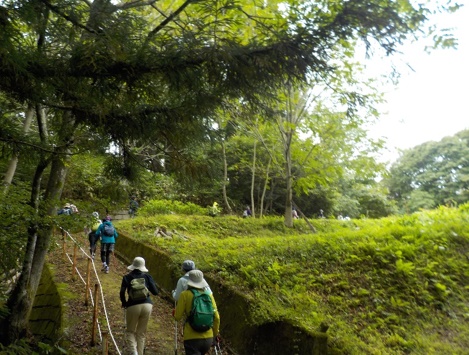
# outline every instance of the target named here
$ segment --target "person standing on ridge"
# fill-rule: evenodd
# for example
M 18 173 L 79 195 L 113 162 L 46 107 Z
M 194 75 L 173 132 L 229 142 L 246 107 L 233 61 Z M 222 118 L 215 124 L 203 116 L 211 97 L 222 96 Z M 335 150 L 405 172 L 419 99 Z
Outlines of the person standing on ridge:
M 136 196 L 132 196 L 130 200 L 129 209 L 129 214 L 131 218 L 135 217 L 136 214 L 139 207 L 139 205 L 136 199 Z
M 125 310 L 126 329 L 125 338 L 129 353 L 133 355 L 144 355 L 147 326 L 152 311 L 153 303 L 150 296 L 150 293 L 156 296 L 159 292 L 158 288 L 156 284 L 145 266 L 145 260 L 141 257 L 136 257 L 131 265 L 126 268 L 132 271 L 123 277 L 120 290 L 120 298 L 122 306 Z M 128 295 L 128 300 L 126 300 L 126 291 Z
M 116 239 L 118 236 L 117 232 L 111 221 L 111 217 L 107 215 L 102 224 L 101 224 L 96 232 L 96 240 L 101 239 L 101 260 L 103 264 L 103 268 L 102 269 L 105 273 L 109 273 L 110 256 L 114 250 Z

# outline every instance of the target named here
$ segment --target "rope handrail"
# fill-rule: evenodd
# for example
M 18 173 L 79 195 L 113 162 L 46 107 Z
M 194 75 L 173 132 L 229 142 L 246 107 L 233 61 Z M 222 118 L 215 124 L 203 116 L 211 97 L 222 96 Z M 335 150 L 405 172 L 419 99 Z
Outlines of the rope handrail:
M 113 335 L 107 311 L 105 302 L 103 289 L 97 272 L 93 258 L 89 255 L 87 253 L 81 246 L 76 239 L 72 237 L 70 233 L 66 230 L 59 226 L 64 235 L 66 235 L 72 240 L 74 244 L 78 246 L 81 251 L 91 262 L 97 282 L 98 283 L 102 301 L 102 306 L 106 321 L 109 334 L 116 349 L 119 355 L 121 355 L 121 352 Z M 81 280 L 87 285 L 76 266 L 75 269 Z M 99 324 L 98 320 L 98 330 L 101 342 L 102 340 L 102 333 Z M 91 294 L 92 305 L 94 305 L 94 301 L 92 296 L 92 292 L 90 288 L 88 290 Z M 73 265 L 73 262 L 68 254 L 66 254 L 69 260 Z

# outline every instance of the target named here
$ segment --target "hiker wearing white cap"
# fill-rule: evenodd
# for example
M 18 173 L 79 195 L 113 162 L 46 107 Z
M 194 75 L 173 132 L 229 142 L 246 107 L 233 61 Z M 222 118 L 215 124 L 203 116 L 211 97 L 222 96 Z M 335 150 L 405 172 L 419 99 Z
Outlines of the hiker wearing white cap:
M 187 283 L 189 279 L 189 272 L 196 269 L 194 261 L 190 260 L 186 260 L 181 264 L 181 269 L 184 274 L 178 281 L 176 287 L 176 289 L 172 291 L 172 295 L 174 300 L 177 302 L 182 291 L 187 290 Z M 211 291 L 208 285 L 207 286 L 206 290 Z
M 193 270 L 188 273 L 189 279 L 187 282 L 188 289 L 181 293 L 175 309 L 174 316 L 175 320 L 178 321 L 184 318 L 186 320 L 184 326 L 184 347 L 186 355 L 202 355 L 207 354 L 219 332 L 220 319 L 215 300 L 212 293 L 204 290 L 208 285 L 203 276 L 202 270 Z M 207 330 L 195 330 L 188 318 L 191 313 L 194 298 L 201 294 L 206 294 L 207 299 L 210 298 L 213 311 L 212 325 Z
M 130 354 L 135 355 L 143 355 L 145 347 L 146 332 L 149 319 L 152 311 L 153 303 L 149 294 L 157 295 L 159 292 L 156 284 L 145 266 L 145 260 L 141 257 L 136 257 L 131 265 L 126 268 L 132 271 L 123 277 L 120 292 L 120 298 L 123 308 L 125 308 L 126 330 L 125 336 L 126 344 Z M 126 291 L 128 295 L 128 299 L 126 301 Z

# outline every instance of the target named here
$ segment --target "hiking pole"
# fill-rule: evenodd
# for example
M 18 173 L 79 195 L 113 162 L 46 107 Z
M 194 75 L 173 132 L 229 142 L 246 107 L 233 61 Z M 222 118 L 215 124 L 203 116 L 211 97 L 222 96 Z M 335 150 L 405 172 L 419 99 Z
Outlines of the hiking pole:
M 178 323 L 175 319 L 175 355 L 177 355 L 178 349 L 177 351 L 178 347 L 178 327 L 177 325 Z M 176 300 L 175 302 L 175 309 L 176 307 Z
M 220 339 L 219 334 L 216 338 L 216 342 L 214 347 L 215 349 L 215 354 L 218 355 L 222 355 L 222 353 L 220 345 Z

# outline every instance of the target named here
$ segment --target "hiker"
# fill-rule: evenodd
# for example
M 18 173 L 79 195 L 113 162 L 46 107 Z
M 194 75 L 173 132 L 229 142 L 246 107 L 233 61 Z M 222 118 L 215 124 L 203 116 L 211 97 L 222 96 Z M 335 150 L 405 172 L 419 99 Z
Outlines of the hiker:
M 90 231 L 88 234 L 90 246 L 90 254 L 92 258 L 93 259 L 94 259 L 96 250 L 96 245 L 98 239 L 100 239 L 96 237 L 96 232 L 101 224 L 101 221 L 99 217 L 99 213 L 95 211 L 95 212 L 92 213 L 93 219 L 92 226 Z
M 298 219 L 299 217 L 297 212 L 295 208 L 292 208 L 292 215 L 293 219 Z
M 136 196 L 132 196 L 130 200 L 129 210 L 129 214 L 132 219 L 136 214 L 139 207 L 139 205 L 136 199 Z
M 71 204 L 69 205 L 71 212 L 71 214 L 79 214 L 79 211 L 77 207 L 75 206 L 77 205 Z
M 71 204 L 70 203 L 66 203 L 63 208 L 58 211 L 57 214 L 60 215 L 71 215 L 73 212 L 71 208 Z
M 252 216 L 252 212 L 249 206 L 246 206 L 246 208 L 243 212 L 243 218 L 251 217 Z
M 146 334 L 148 322 L 151 315 L 153 304 L 150 293 L 156 296 L 159 292 L 158 288 L 152 277 L 148 274 L 148 270 L 145 266 L 145 260 L 141 257 L 136 257 L 131 265 L 126 268 L 132 271 L 123 277 L 120 292 L 120 298 L 122 306 L 125 310 L 126 329 L 125 338 L 128 349 L 130 354 L 144 355 Z M 129 298 L 126 301 L 126 290 Z
M 110 255 L 113 253 L 116 240 L 118 234 L 116 230 L 111 221 L 111 216 L 106 216 L 102 224 L 98 228 L 96 232 L 96 240 L 100 240 L 98 239 L 101 238 L 101 260 L 103 264 L 102 271 L 109 274 Z
M 176 286 L 176 289 L 172 291 L 172 295 L 173 299 L 177 302 L 180 296 L 181 292 L 182 292 L 187 289 L 187 285 L 189 278 L 189 273 L 191 270 L 195 270 L 195 265 L 194 261 L 190 260 L 185 260 L 182 264 L 181 268 L 184 275 L 180 278 L 179 279 Z M 209 287 L 207 283 L 207 287 L 205 290 L 209 291 L 211 293 L 210 287 Z
M 203 290 L 209 285 L 204 279 L 202 271 L 198 270 L 191 270 L 188 274 L 189 278 L 187 284 L 189 288 L 181 293 L 174 312 L 174 317 L 177 322 L 185 317 L 184 332 L 183 331 L 184 340 L 185 355 L 202 355 L 207 354 L 219 333 L 220 319 L 219 315 L 213 294 L 209 293 L 213 308 L 213 326 L 205 331 L 197 331 L 193 329 L 188 318 L 191 313 L 194 296 L 193 292 L 207 293 L 208 292 Z

